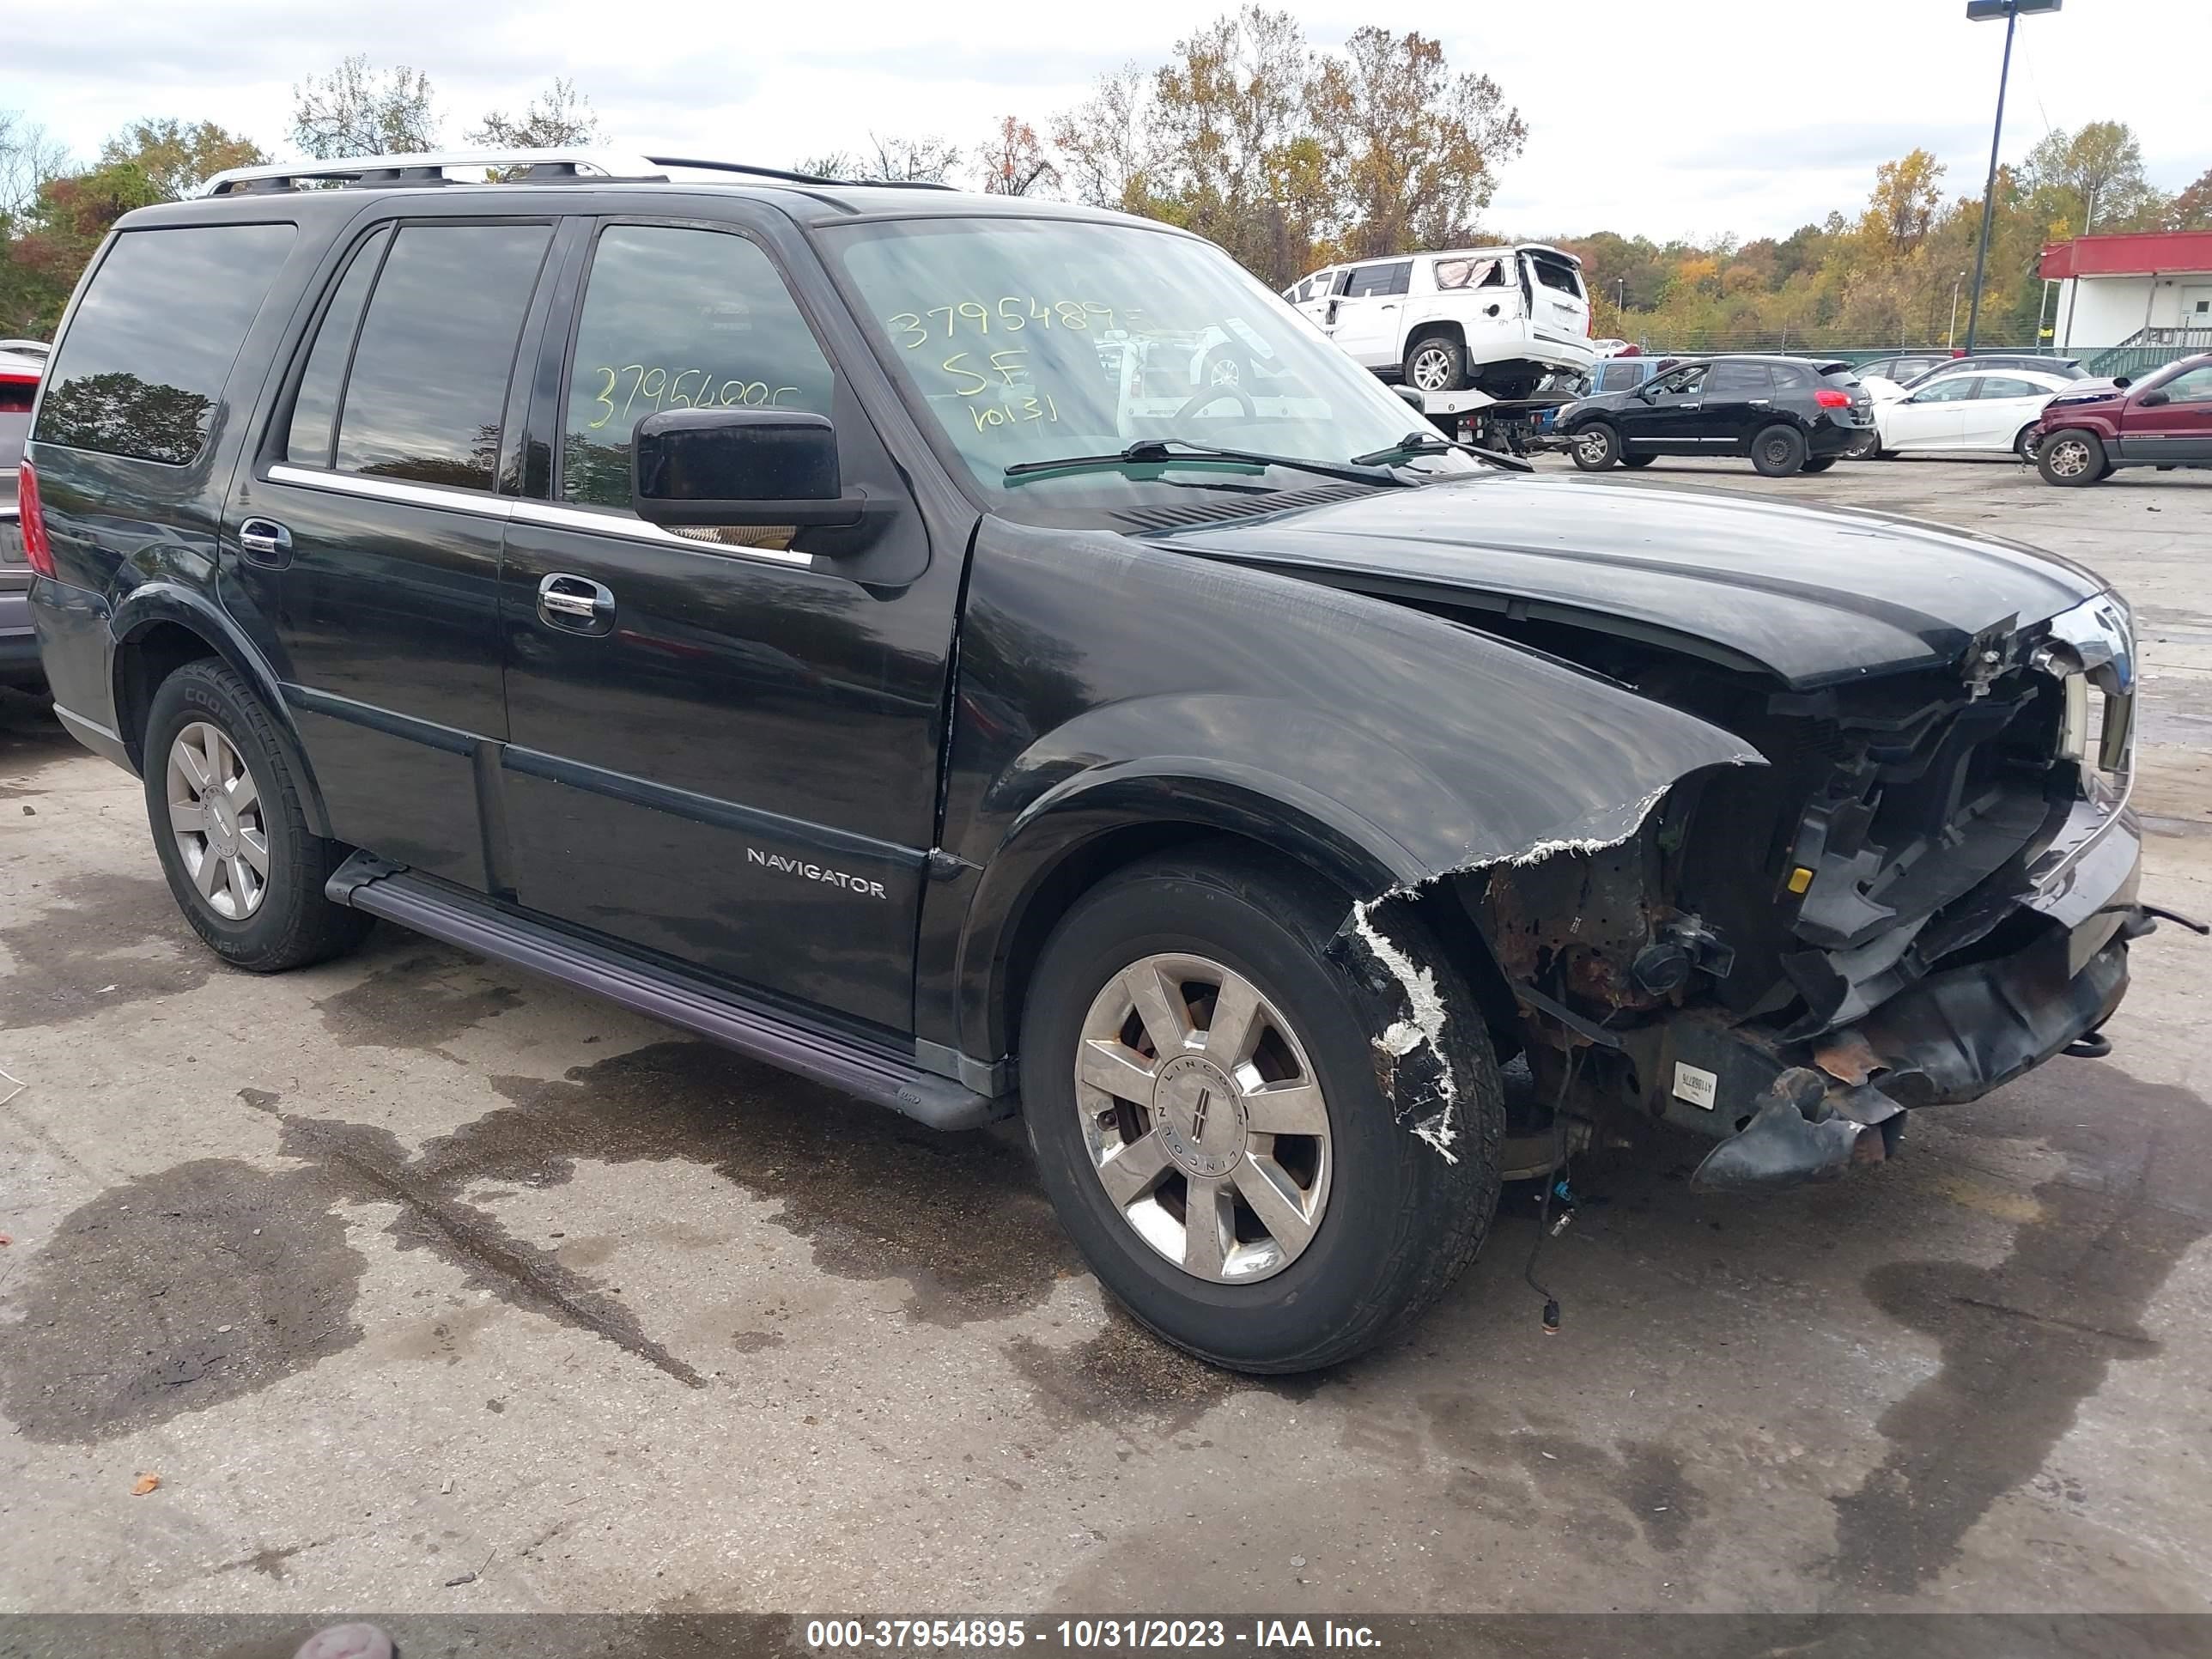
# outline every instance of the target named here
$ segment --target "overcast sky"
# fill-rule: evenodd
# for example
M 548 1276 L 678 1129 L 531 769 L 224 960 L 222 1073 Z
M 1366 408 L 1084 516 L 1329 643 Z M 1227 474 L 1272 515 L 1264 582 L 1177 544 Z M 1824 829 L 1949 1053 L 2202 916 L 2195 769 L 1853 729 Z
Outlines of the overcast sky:
M 356 51 L 428 72 L 453 143 L 489 107 L 518 108 L 553 75 L 574 77 L 623 148 L 775 163 L 861 143 L 870 129 L 974 143 L 1006 112 L 1037 124 L 1083 98 L 1092 78 L 1130 58 L 1149 66 L 1227 0 L 1116 0 L 1109 6 L 978 0 L 940 7 L 855 0 L 813 6 L 725 0 L 76 0 L 67 7 L 0 0 L 0 110 L 17 109 L 88 155 L 126 119 L 146 113 L 213 119 L 283 152 L 292 83 Z M 1521 234 L 1613 229 L 1656 237 L 1772 234 L 1863 202 L 1875 163 L 1925 144 L 1948 165 L 1947 190 L 1979 195 L 2004 27 L 1966 22 L 1963 0 L 1488 0 L 1405 6 L 1373 0 L 1291 0 L 1313 42 L 1331 46 L 1364 21 L 1441 36 L 1453 66 L 1491 74 L 1528 124 L 1527 151 L 1504 168 L 1489 225 Z M 2212 167 L 2212 100 L 2194 72 L 2212 45 L 2212 0 L 2067 0 L 2063 12 L 2021 22 L 2003 152 L 2015 160 L 2051 127 L 2124 118 L 2138 130 L 2154 182 L 2172 190 Z

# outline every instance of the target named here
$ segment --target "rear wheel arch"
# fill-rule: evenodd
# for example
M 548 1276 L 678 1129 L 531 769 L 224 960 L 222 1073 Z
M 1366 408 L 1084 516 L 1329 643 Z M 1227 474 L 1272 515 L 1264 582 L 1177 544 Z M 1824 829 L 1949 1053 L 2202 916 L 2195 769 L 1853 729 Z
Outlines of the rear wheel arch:
M 113 695 L 118 731 L 136 768 L 144 773 L 143 737 L 155 696 L 162 683 L 188 662 L 207 657 L 221 660 L 239 674 L 269 708 L 288 762 L 300 782 L 301 804 L 310 827 L 319 837 L 331 836 L 328 817 L 313 773 L 294 730 L 276 678 L 257 653 L 244 647 L 216 617 L 202 615 L 187 601 L 156 597 L 126 605 L 118 617 L 113 663 Z

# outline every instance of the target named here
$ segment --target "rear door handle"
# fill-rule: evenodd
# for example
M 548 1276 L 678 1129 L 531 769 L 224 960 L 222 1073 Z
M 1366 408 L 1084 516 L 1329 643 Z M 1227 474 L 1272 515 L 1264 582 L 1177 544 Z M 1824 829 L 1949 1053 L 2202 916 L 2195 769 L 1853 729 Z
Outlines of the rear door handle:
M 538 590 L 538 609 L 540 618 L 549 625 L 570 632 L 602 636 L 612 630 L 616 604 L 610 589 L 593 580 L 566 573 L 553 573 L 542 579 Z
M 1751 406 L 1757 407 L 1766 407 L 1771 406 L 1771 400 L 1768 398 L 1754 398 L 1750 400 Z
M 236 535 L 238 544 L 247 562 L 271 568 L 283 568 L 290 562 L 293 545 L 289 530 L 277 522 L 261 517 L 248 517 L 240 524 Z

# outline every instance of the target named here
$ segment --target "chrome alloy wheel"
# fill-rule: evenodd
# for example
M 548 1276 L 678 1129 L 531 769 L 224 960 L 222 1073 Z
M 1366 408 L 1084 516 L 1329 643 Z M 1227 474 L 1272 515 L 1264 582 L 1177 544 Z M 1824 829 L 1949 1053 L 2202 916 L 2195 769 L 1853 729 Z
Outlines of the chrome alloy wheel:
M 1437 346 L 1427 346 L 1417 351 L 1410 366 L 1408 377 L 1418 390 L 1434 392 L 1444 390 L 1450 375 L 1451 362 L 1449 353 Z
M 1248 1283 L 1269 1277 L 1293 1262 L 1316 1236 L 1328 1198 L 1332 1161 L 1328 1110 L 1316 1073 L 1289 1022 L 1248 980 L 1202 956 L 1147 956 L 1121 971 L 1097 994 L 1086 1014 L 1075 1065 L 1076 1095 L 1087 1147 L 1107 1195 L 1124 1220 L 1156 1251 L 1196 1278 L 1218 1283 Z
M 1577 449 L 1585 461 L 1595 464 L 1603 459 L 1607 453 L 1607 440 L 1601 429 L 1591 427 L 1574 439 Z
M 198 893 L 218 915 L 234 921 L 253 915 L 265 894 L 270 860 L 267 836 L 256 782 L 235 745 L 211 724 L 196 720 L 183 726 L 173 742 L 167 762 L 166 788 L 170 827 L 182 861 Z
M 2061 440 L 2051 447 L 2047 459 L 2050 471 L 2056 476 L 2070 478 L 2081 476 L 2090 469 L 2089 447 L 2081 439 L 2069 437 Z

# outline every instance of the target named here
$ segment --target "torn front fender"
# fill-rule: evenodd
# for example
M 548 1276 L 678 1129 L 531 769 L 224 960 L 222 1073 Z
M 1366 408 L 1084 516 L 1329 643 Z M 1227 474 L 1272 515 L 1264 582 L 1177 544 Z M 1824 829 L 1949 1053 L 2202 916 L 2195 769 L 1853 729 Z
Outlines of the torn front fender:
M 924 962 L 949 930 L 962 1045 L 971 1054 L 1002 1054 L 1007 946 L 1058 863 L 1100 835 L 1163 820 L 1222 827 L 1269 842 L 1277 817 L 1307 827 L 1285 851 L 1306 859 L 1337 842 L 1346 850 L 1322 870 L 1361 898 L 1417 889 L 1449 873 L 1611 843 L 1632 835 L 1672 784 L 1706 767 L 1764 763 L 1734 734 L 1587 672 L 1409 605 L 1100 532 L 1056 532 L 986 520 L 976 536 L 960 640 L 942 846 L 975 869 L 974 879 L 933 889 L 922 925 Z

